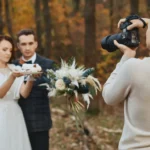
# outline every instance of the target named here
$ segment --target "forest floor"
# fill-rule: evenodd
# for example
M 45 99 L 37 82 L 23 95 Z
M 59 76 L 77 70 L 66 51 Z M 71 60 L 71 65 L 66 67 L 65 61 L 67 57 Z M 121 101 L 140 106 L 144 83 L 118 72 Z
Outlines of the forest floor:
M 71 113 L 68 113 L 68 111 L 64 109 L 63 105 L 59 106 L 51 104 L 51 110 L 53 123 L 53 127 L 50 132 L 50 150 L 117 150 L 118 142 L 120 138 L 122 132 L 123 122 L 123 115 L 118 114 L 114 114 L 100 113 L 96 116 L 85 113 L 82 115 L 82 119 L 84 123 L 84 130 L 80 128 L 79 130 L 76 125 L 75 118 Z

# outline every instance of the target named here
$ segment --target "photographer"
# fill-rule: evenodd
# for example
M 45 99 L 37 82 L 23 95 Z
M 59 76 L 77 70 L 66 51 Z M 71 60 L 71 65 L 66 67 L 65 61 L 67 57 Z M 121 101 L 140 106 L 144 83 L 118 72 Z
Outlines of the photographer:
M 146 57 L 142 60 L 134 58 L 135 57 L 137 48 L 130 48 L 114 40 L 114 44 L 124 53 L 120 61 L 117 65 L 115 70 L 112 73 L 104 85 L 102 94 L 105 102 L 109 105 L 115 105 L 119 103 L 124 101 L 124 125 L 122 135 L 119 144 L 119 150 L 150 150 L 150 57 Z M 149 49 L 150 47 L 150 19 L 142 18 L 142 22 L 140 19 L 131 20 L 132 24 L 127 27 L 128 31 L 134 28 L 141 28 L 144 26 L 148 26 L 146 34 L 146 44 Z M 121 19 L 118 24 L 118 27 L 120 27 L 120 24 L 125 21 L 125 19 Z

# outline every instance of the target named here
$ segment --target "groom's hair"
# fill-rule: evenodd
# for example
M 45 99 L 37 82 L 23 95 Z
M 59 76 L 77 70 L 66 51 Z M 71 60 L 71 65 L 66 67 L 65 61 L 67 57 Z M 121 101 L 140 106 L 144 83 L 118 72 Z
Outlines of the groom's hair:
M 33 35 L 34 37 L 35 42 L 37 39 L 35 33 L 32 29 L 24 29 L 20 30 L 17 34 L 17 42 L 19 42 L 19 37 L 23 35 Z

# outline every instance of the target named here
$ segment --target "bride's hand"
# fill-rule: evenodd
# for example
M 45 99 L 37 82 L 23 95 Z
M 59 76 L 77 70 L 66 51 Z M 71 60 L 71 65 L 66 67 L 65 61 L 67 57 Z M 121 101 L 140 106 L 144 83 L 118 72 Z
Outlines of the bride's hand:
M 41 77 L 42 72 L 41 74 L 41 72 L 36 74 L 31 74 L 28 79 L 30 81 L 34 81 L 38 78 Z
M 32 74 L 33 79 L 34 78 L 38 78 L 41 77 L 42 72 L 40 72 L 36 74 Z
M 11 76 L 14 77 L 14 78 L 23 76 L 23 74 L 21 72 L 17 71 L 12 71 Z

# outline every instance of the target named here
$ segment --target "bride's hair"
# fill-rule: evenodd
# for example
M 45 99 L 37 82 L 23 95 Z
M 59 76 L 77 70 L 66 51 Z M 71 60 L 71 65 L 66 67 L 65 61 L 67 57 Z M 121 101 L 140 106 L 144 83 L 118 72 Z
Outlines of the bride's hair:
M 0 42 L 4 40 L 5 40 L 11 43 L 12 47 L 12 55 L 8 63 L 9 63 L 14 59 L 15 53 L 15 46 L 13 40 L 10 36 L 4 35 L 0 35 Z

